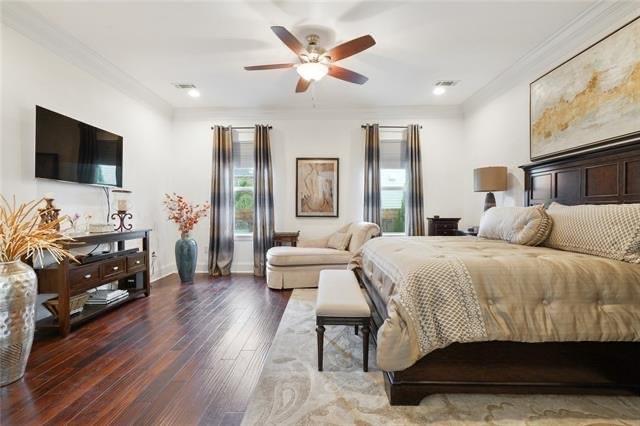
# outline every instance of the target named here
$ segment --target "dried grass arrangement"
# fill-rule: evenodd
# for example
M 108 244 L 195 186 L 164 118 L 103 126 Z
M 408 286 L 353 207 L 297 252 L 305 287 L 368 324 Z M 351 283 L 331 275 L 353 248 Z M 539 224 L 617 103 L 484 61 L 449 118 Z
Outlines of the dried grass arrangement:
M 66 258 L 75 259 L 68 250 L 64 248 L 63 243 L 73 241 L 70 237 L 66 237 L 58 231 L 59 225 L 67 220 L 66 215 L 47 223 L 42 222 L 36 208 L 45 200 L 37 200 L 26 203 L 16 204 L 15 197 L 10 204 L 4 197 L 0 195 L 0 262 L 10 262 L 18 260 L 24 260 L 34 257 L 41 260 L 45 252 L 49 253 L 57 263 Z
M 177 224 L 178 224 L 180 232 L 183 236 L 188 235 L 201 218 L 206 217 L 210 208 L 210 204 L 206 202 L 202 204 L 191 204 L 182 196 L 174 193 L 172 194 L 165 194 L 165 198 L 163 202 L 169 214 L 167 218 Z

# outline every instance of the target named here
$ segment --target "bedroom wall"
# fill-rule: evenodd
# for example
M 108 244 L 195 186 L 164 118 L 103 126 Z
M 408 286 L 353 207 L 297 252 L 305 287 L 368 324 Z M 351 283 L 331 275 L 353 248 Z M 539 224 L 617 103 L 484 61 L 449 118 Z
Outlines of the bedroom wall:
M 509 191 L 496 194 L 497 205 L 515 206 L 524 205 L 524 175 L 518 166 L 529 163 L 529 83 L 567 60 L 638 16 L 638 8 L 629 3 L 616 8 L 586 26 L 567 27 L 564 31 L 542 45 L 505 71 L 497 78 L 471 97 L 463 104 L 464 120 L 464 149 L 467 165 L 464 169 L 465 180 L 473 182 L 473 168 L 494 165 L 508 166 L 509 171 Z M 463 215 L 462 223 L 466 226 L 478 225 L 483 207 L 484 193 L 474 193 L 471 186 L 465 188 Z
M 0 189 L 5 197 L 15 196 L 20 202 L 35 199 L 53 192 L 58 207 L 62 208 L 62 214 L 91 213 L 97 220 L 106 220 L 106 200 L 100 188 L 83 185 L 34 179 L 35 105 L 40 105 L 124 136 L 124 187 L 131 190 L 135 227 L 148 227 L 153 229 L 151 247 L 159 257 L 157 264 L 166 264 L 173 255 L 166 241 L 167 228 L 161 208 L 161 192 L 169 178 L 164 167 L 169 161 L 171 117 L 133 99 L 59 57 L 9 27 L 2 25 L 2 119 L 0 161 Z M 155 267 L 154 277 L 159 277 L 159 268 Z
M 466 227 L 478 225 L 483 208 L 485 193 L 473 193 L 473 169 L 486 166 L 508 166 L 508 191 L 495 193 L 498 206 L 520 206 L 524 204 L 524 176 L 519 166 L 529 162 L 529 149 L 528 82 L 516 86 L 469 113 L 465 114 L 464 125 L 464 147 L 466 166 L 462 172 L 469 185 L 465 189 L 462 225 Z
M 364 154 L 361 124 L 368 122 L 398 125 L 417 123 L 422 125 L 422 148 L 425 194 L 425 215 L 460 216 L 463 212 L 464 201 L 459 195 L 467 184 L 459 174 L 451 172 L 452 166 L 461 160 L 463 143 L 462 120 L 458 110 L 449 108 L 422 110 L 418 108 L 411 112 L 394 111 L 391 118 L 389 111 L 362 112 L 346 111 L 329 112 L 320 110 L 267 112 L 249 111 L 222 113 L 218 111 L 177 111 L 174 117 L 173 136 L 175 146 L 174 163 L 181 168 L 166 188 L 171 191 L 181 192 L 194 201 L 201 202 L 209 199 L 211 168 L 212 136 L 211 125 L 216 124 L 243 126 L 264 123 L 273 125 L 271 140 L 274 180 L 275 228 L 282 231 L 300 230 L 302 236 L 311 238 L 326 235 L 346 223 L 362 219 L 362 170 Z M 340 157 L 339 218 L 295 218 L 295 161 L 296 157 Z M 240 239 L 235 242 L 233 271 L 244 272 L 252 270 L 252 241 Z M 209 223 L 198 224 L 195 236 L 199 245 L 198 269 L 205 272 L 207 265 Z M 170 270 L 172 264 L 163 265 L 163 270 Z

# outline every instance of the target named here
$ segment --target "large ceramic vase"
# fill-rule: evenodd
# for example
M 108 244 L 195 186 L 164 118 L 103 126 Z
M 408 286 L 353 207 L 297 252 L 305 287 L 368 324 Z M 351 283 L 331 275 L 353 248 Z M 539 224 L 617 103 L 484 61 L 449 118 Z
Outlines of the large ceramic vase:
M 37 278 L 33 269 L 20 261 L 0 263 L 0 386 L 4 386 L 18 380 L 24 375 L 33 340 L 35 325 L 35 309 L 37 290 Z
M 197 261 L 197 244 L 194 239 L 190 238 L 189 234 L 182 234 L 181 239 L 177 240 L 175 246 L 175 255 L 178 272 L 182 283 L 191 283 L 193 282 Z

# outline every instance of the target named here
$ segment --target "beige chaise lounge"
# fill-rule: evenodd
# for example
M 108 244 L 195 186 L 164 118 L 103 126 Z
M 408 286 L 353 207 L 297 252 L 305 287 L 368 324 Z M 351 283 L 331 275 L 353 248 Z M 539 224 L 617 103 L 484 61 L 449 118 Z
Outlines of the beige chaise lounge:
M 301 239 L 297 247 L 273 247 L 267 253 L 267 283 L 270 288 L 279 289 L 314 287 L 318 285 L 320 271 L 326 269 L 341 269 L 346 267 L 355 251 L 365 242 L 374 237 L 380 235 L 380 229 L 376 224 L 367 222 L 349 223 L 335 232 L 350 235 L 349 243 L 345 250 L 341 250 L 327 247 L 331 238 L 335 233 L 324 238 L 312 240 Z

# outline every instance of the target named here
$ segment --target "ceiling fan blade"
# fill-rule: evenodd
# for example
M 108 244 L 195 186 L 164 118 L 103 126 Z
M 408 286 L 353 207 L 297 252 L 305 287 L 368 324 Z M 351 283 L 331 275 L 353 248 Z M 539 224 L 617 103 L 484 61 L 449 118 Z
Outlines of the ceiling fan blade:
M 332 62 L 334 62 L 346 58 L 363 51 L 371 47 L 376 44 L 376 43 L 372 36 L 366 35 L 341 44 L 331 49 L 327 53 L 327 55 L 330 56 Z
M 294 64 L 288 63 L 285 63 L 281 64 L 260 65 L 252 66 L 248 66 L 244 67 L 244 69 L 249 71 L 258 70 L 266 70 L 277 69 L 290 68 L 294 66 Z
M 299 40 L 284 27 L 280 26 L 272 26 L 271 28 L 278 38 L 298 56 L 305 52 L 306 50 L 305 48 Z
M 330 65 L 328 73 L 330 76 L 349 82 L 362 85 L 368 81 L 368 77 L 353 71 L 334 65 Z
M 300 77 L 296 86 L 296 93 L 300 93 L 305 92 L 308 88 L 310 86 L 311 82 L 310 80 L 306 80 Z

